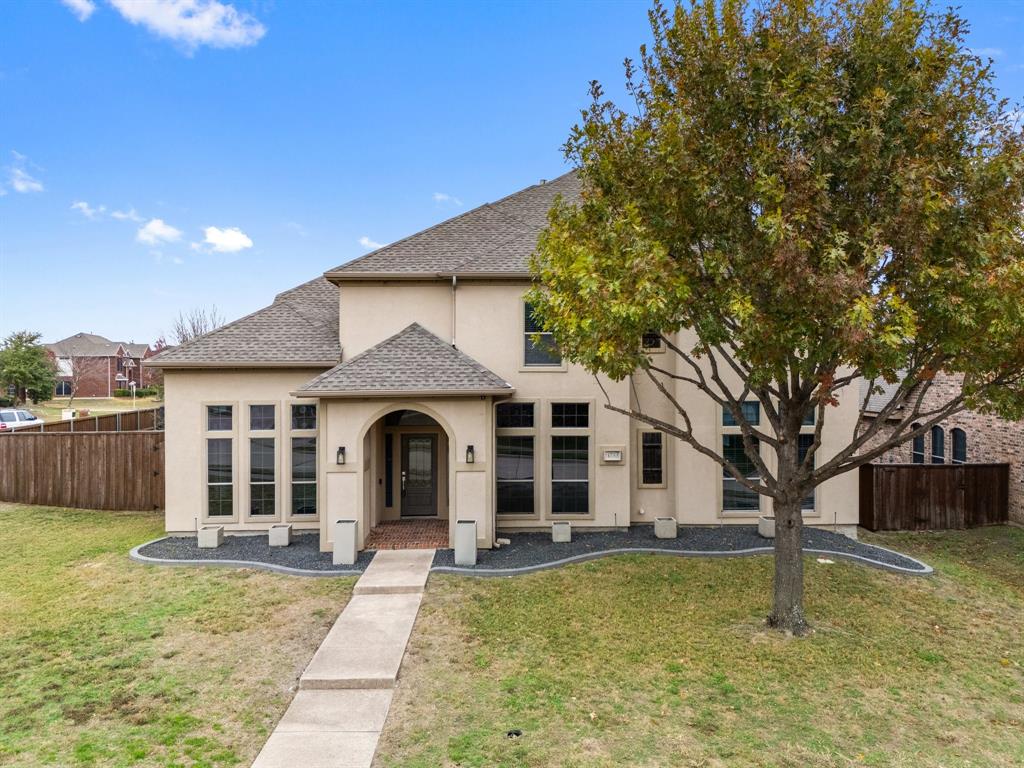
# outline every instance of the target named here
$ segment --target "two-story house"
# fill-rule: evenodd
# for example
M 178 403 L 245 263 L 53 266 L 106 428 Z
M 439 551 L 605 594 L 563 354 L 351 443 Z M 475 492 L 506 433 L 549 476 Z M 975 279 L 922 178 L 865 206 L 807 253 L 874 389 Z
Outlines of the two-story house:
M 770 502 L 742 488 L 707 457 L 604 408 L 606 396 L 621 407 L 638 398 L 668 421 L 676 418 L 668 402 L 643 377 L 615 383 L 564 361 L 539 331 L 523 298 L 531 283 L 528 263 L 555 196 L 578 200 L 580 183 L 572 173 L 479 207 L 343 265 L 278 296 L 271 305 L 147 362 L 164 370 L 167 432 L 166 528 L 171 532 L 193 532 L 199 524 L 221 523 L 228 532 L 262 530 L 279 521 L 321 531 L 321 549 L 329 550 L 335 520 L 357 520 L 359 541 L 385 521 L 438 520 L 453 532 L 456 520 L 476 520 L 479 547 L 493 546 L 499 530 L 542 528 L 566 519 L 578 527 L 621 528 L 671 515 L 682 524 L 750 523 L 771 510 Z M 852 531 L 857 521 L 857 483 L 853 473 L 830 480 L 805 502 L 807 522 Z M 683 382 L 673 382 L 676 398 L 688 409 L 697 435 L 732 455 L 743 456 L 738 430 L 713 403 Z M 830 411 L 824 432 L 823 461 L 849 439 L 857 420 L 856 392 Z M 670 367 L 676 365 L 655 334 L 641 342 Z
M 142 362 L 153 353 L 148 344 L 140 344 L 112 341 L 97 334 L 79 333 L 45 346 L 55 361 L 57 372 L 54 395 L 56 397 L 107 398 L 113 397 L 115 389 L 129 389 L 133 381 L 136 386 L 142 386 L 153 376 L 154 371 L 143 371 Z

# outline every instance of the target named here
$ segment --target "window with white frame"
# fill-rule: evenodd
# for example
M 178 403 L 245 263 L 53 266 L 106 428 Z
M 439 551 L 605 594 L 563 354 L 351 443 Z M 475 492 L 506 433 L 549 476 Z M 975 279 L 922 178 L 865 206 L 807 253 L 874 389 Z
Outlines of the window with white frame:
M 545 330 L 535 316 L 533 308 L 529 303 L 525 301 L 524 306 L 524 365 L 530 367 L 560 367 L 562 363 L 561 355 L 555 343 L 553 334 Z
M 798 438 L 798 461 L 802 463 L 806 457 L 809 450 L 814 443 L 815 412 L 811 411 L 804 419 L 800 434 Z M 813 488 L 801 501 L 801 509 L 805 512 L 815 510 L 815 492 Z M 817 452 L 815 452 L 812 468 L 817 465 Z
M 663 339 L 660 333 L 656 331 L 648 331 L 642 334 L 641 343 L 641 347 L 644 352 L 651 353 L 663 352 L 665 348 Z
M 586 402 L 551 403 L 551 515 L 588 515 L 590 508 L 590 453 L 591 449 L 590 404 Z
M 275 504 L 276 490 L 275 473 L 275 440 L 271 437 L 250 438 L 250 472 L 249 495 L 250 499 L 249 514 L 253 517 L 266 517 L 275 515 L 276 511 Z
M 317 496 L 317 407 L 315 403 L 293 403 L 290 407 L 290 482 L 288 487 L 290 492 L 289 513 L 294 519 L 310 519 L 318 515 Z
M 747 455 L 744 449 L 743 439 L 739 425 L 729 408 L 724 408 L 722 422 L 722 457 L 737 468 L 744 478 L 752 482 L 759 482 L 760 476 L 757 466 Z M 760 497 L 758 493 L 748 488 L 737 480 L 728 470 L 723 467 L 722 507 L 724 512 L 756 514 L 760 508 Z M 760 421 L 760 403 L 756 401 L 748 401 L 741 404 L 742 415 L 750 425 L 757 426 Z M 759 450 L 759 443 L 756 438 L 752 438 L 754 451 Z
M 533 516 L 536 512 L 535 474 L 536 464 L 536 423 L 535 402 L 507 402 L 498 404 L 495 409 L 496 439 L 496 487 L 495 506 L 496 514 L 506 516 Z
M 655 430 L 644 430 L 639 433 L 640 472 L 639 485 L 643 487 L 663 487 L 665 483 L 665 434 Z
M 231 517 L 233 513 L 233 455 L 231 438 L 208 438 L 207 443 L 207 516 L 211 518 L 220 517 Z

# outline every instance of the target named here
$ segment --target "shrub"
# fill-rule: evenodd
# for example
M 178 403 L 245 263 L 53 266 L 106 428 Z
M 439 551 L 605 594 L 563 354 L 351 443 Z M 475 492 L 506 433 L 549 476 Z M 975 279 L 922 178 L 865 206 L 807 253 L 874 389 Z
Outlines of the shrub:
M 140 387 L 135 390 L 136 397 L 149 397 L 157 395 L 157 387 Z M 114 397 L 132 397 L 132 391 L 126 388 L 120 389 L 114 390 Z
M 13 407 L 15 404 L 14 398 L 9 397 L 5 396 L 0 396 L 0 407 Z

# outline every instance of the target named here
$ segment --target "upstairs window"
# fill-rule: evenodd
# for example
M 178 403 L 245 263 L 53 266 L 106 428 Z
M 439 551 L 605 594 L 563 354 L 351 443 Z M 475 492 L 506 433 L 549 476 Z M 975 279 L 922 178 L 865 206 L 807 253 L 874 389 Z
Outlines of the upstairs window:
M 647 331 L 642 335 L 641 342 L 641 347 L 644 352 L 651 353 L 664 351 L 664 343 L 660 334 L 656 331 Z
M 524 335 L 524 365 L 532 367 L 548 367 L 561 366 L 562 358 L 555 344 L 553 334 L 544 330 L 534 315 L 533 307 L 529 303 L 525 303 L 524 316 L 525 320 Z

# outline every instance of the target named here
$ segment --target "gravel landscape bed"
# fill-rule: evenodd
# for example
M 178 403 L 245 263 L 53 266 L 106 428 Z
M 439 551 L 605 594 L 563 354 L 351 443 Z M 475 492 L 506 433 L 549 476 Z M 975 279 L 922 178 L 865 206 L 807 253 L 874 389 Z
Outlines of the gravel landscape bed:
M 453 549 L 441 549 L 435 553 L 432 570 L 479 575 L 507 575 L 544 569 L 572 562 L 625 552 L 653 552 L 689 556 L 710 556 L 751 555 L 771 552 L 773 542 L 758 535 L 756 526 L 732 525 L 716 527 L 680 527 L 677 539 L 656 539 L 652 526 L 635 526 L 625 530 L 593 531 L 573 530 L 571 543 L 552 543 L 550 532 L 504 533 L 511 543 L 500 548 L 479 551 L 477 565 L 473 567 L 455 566 Z M 216 565 L 262 568 L 289 573 L 324 576 L 361 574 L 373 558 L 374 551 L 361 551 L 355 566 L 333 565 L 331 553 L 319 552 L 319 533 L 295 534 L 289 546 L 270 548 L 265 535 L 225 536 L 222 546 L 214 549 L 199 549 L 195 537 L 165 537 L 134 548 L 130 556 L 141 562 L 170 565 Z M 918 560 L 894 551 L 853 540 L 843 535 L 822 529 L 806 528 L 803 532 L 804 550 L 822 557 L 836 556 L 897 572 L 923 575 L 931 572 L 931 568 Z
M 293 534 L 291 544 L 285 547 L 270 547 L 266 535 L 225 536 L 222 545 L 214 549 L 199 549 L 195 536 L 162 538 L 136 548 L 132 553 L 133 558 L 142 562 L 155 561 L 160 564 L 182 564 L 235 565 L 241 567 L 253 567 L 312 575 L 361 575 L 373 557 L 374 551 L 362 551 L 354 565 L 333 565 L 332 554 L 319 551 L 319 533 Z
M 553 543 L 549 532 L 509 533 L 501 534 L 512 542 L 498 549 L 479 551 L 476 567 L 455 567 L 453 549 L 437 550 L 432 568 L 448 572 L 502 575 L 529 570 L 538 570 L 568 561 L 588 559 L 625 550 L 647 551 L 656 550 L 671 554 L 698 556 L 722 556 L 770 552 L 774 542 L 759 536 L 756 526 L 730 525 L 717 527 L 680 527 L 677 539 L 656 539 L 652 526 L 635 526 L 628 529 L 594 532 L 573 530 L 571 543 Z M 835 555 L 894 571 L 921 574 L 930 573 L 932 569 L 920 561 L 893 551 L 856 541 L 844 535 L 821 529 L 804 528 L 803 541 L 805 549 L 824 557 Z

